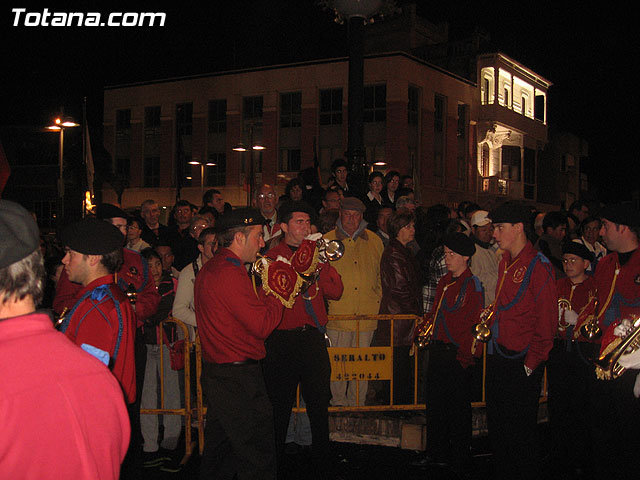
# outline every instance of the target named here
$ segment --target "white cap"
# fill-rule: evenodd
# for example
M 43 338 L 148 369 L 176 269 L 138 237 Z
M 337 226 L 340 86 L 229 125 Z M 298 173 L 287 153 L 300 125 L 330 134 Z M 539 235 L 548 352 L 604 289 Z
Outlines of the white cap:
M 471 225 L 477 227 L 484 226 L 490 223 L 491 223 L 491 221 L 488 217 L 488 212 L 483 210 L 478 210 L 472 215 L 471 220 Z

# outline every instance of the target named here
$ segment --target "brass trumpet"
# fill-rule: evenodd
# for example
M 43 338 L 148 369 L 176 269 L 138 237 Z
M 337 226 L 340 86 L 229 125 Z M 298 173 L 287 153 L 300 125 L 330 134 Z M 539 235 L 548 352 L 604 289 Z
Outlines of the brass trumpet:
M 488 325 L 489 322 L 494 315 L 494 305 L 493 303 L 481 311 L 480 316 L 480 321 L 472 327 L 471 332 L 474 338 L 471 348 L 472 355 L 475 354 L 478 342 L 486 343 L 491 339 L 492 333 Z
M 596 375 L 599 380 L 610 380 L 615 379 L 622 375 L 626 369 L 618 363 L 619 359 L 625 354 L 629 354 L 640 348 L 640 317 L 632 316 L 632 320 L 631 331 L 612 349 L 608 352 L 604 352 L 595 363 L 596 367 Z
M 425 348 L 429 344 L 432 339 L 434 331 L 435 321 L 435 317 L 429 317 L 425 316 L 422 323 L 418 327 L 418 333 L 415 340 L 415 343 L 418 348 Z
M 594 301 L 594 310 L 593 314 L 588 316 L 586 320 L 580 328 L 580 334 L 585 338 L 589 340 L 600 338 L 602 335 L 602 331 L 598 324 L 597 316 L 598 308 L 598 303 L 596 298 Z
M 564 298 L 558 298 L 558 307 L 562 312 L 559 318 L 558 327 L 559 331 L 565 331 L 570 325 L 565 320 L 565 310 L 571 310 L 572 308 L 571 304 L 569 300 Z

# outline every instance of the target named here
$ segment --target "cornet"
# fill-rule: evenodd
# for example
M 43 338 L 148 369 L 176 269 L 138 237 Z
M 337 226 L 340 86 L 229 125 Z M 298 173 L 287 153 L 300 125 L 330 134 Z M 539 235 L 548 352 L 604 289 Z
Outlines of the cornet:
M 625 354 L 629 354 L 640 348 L 640 317 L 632 316 L 632 323 L 630 331 L 613 349 L 606 353 L 604 352 L 595 363 L 596 367 L 596 375 L 599 380 L 610 380 L 618 378 L 627 369 L 618 363 L 619 359 Z
M 494 305 L 493 303 L 481 311 L 480 316 L 480 321 L 472 327 L 471 332 L 474 338 L 471 348 L 472 356 L 476 352 L 477 342 L 487 343 L 491 338 L 492 334 L 488 324 L 494 315 Z

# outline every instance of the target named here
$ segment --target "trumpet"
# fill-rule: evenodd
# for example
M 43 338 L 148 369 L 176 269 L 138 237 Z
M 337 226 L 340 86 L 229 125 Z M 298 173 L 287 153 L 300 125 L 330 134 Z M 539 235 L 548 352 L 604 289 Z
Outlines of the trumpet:
M 564 298 L 558 298 L 558 308 L 562 312 L 559 318 L 558 327 L 558 331 L 565 331 L 570 325 L 565 320 L 565 311 L 573 309 L 569 300 Z
M 418 327 L 418 332 L 415 341 L 416 346 L 419 348 L 425 348 L 429 344 L 432 339 L 434 331 L 435 321 L 435 317 L 429 317 L 425 315 L 422 323 Z
M 333 240 L 327 240 L 321 237 L 317 242 L 317 246 L 320 259 L 323 262 L 330 261 L 334 261 L 338 260 L 344 255 L 345 247 L 343 242 L 337 239 Z
M 595 363 L 596 367 L 596 375 L 599 380 L 610 380 L 615 379 L 622 375 L 626 369 L 618 363 L 619 359 L 625 354 L 629 354 L 640 348 L 640 317 L 632 316 L 632 323 L 630 332 L 613 348 L 609 351 L 605 350 Z
M 602 331 L 598 324 L 597 316 L 598 308 L 598 303 L 597 299 L 594 299 L 594 309 L 593 314 L 589 315 L 586 320 L 580 328 L 580 334 L 585 338 L 589 340 L 600 338 L 602 335 Z
M 488 325 L 489 322 L 494 315 L 494 304 L 492 303 L 480 312 L 480 321 L 472 327 L 471 332 L 474 338 L 471 348 L 472 355 L 475 354 L 478 342 L 486 343 L 491 339 L 492 333 Z

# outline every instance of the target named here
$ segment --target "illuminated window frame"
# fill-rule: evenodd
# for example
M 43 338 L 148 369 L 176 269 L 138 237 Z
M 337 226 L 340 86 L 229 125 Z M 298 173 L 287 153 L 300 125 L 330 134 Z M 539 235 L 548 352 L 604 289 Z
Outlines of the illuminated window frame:
M 495 71 L 493 67 L 486 67 L 481 70 L 481 105 L 493 104 L 495 101 Z

